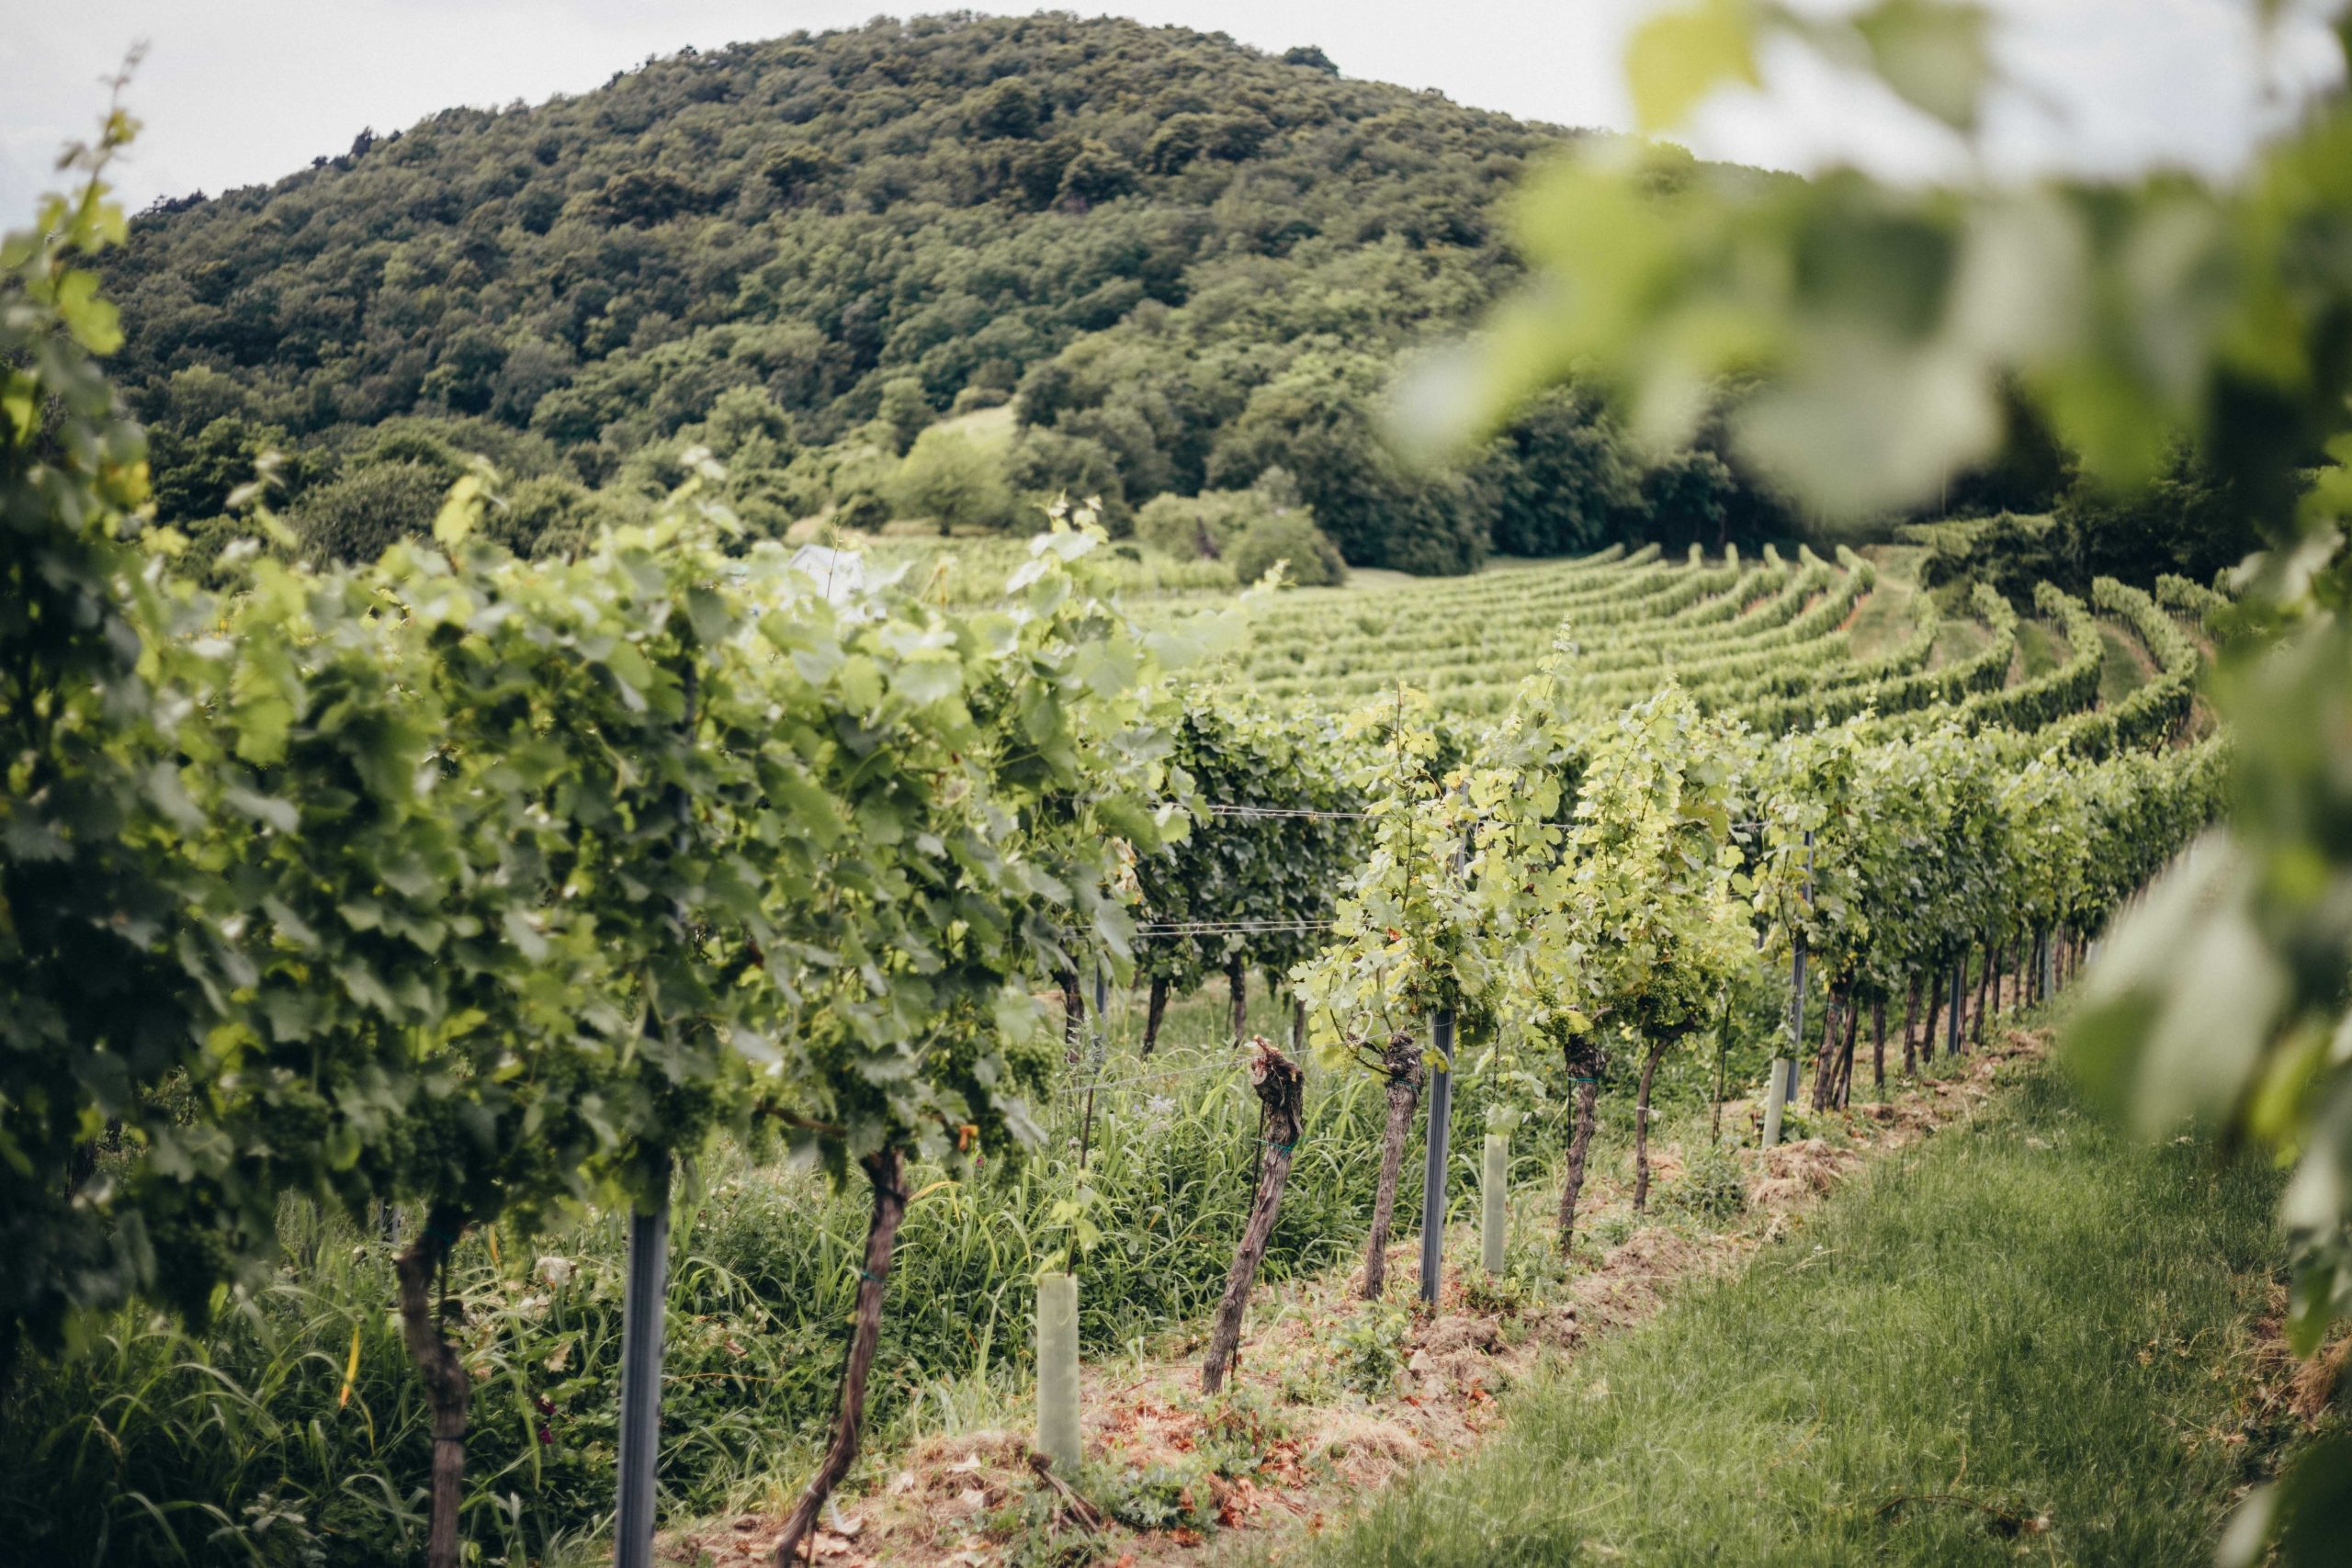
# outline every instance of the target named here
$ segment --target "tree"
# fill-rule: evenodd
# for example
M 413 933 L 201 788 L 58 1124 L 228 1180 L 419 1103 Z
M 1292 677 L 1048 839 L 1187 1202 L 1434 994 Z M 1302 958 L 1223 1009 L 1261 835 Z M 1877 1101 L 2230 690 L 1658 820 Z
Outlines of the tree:
M 1640 484 L 1640 526 L 1628 532 L 1668 545 L 1696 544 L 1720 554 L 1729 542 L 1729 519 L 1739 485 L 1736 476 L 1718 456 L 1703 449 L 1684 449 L 1656 463 L 1642 475 Z
M 1031 137 L 1046 118 L 1046 107 L 1036 89 L 1022 77 L 1010 77 L 994 83 L 978 95 L 971 117 L 973 134 L 983 139 L 1016 139 Z
M 1563 389 L 1541 394 L 1516 415 L 1481 467 L 1491 477 L 1497 491 L 1491 540 L 1498 552 L 1524 556 L 1552 556 L 1596 550 L 1621 534 L 1620 519 L 1644 502 L 1641 468 L 1620 431 L 1589 401 Z
M 1127 159 L 1102 141 L 1091 138 L 1082 141 L 1062 168 L 1055 199 L 1057 205 L 1079 212 L 1133 192 L 1138 185 L 1138 173 Z
M 394 543 L 421 536 L 438 513 L 450 476 L 413 458 L 357 467 L 309 493 L 293 511 L 290 521 L 304 550 L 327 562 L 365 562 L 374 560 Z
M 1125 517 L 1125 490 L 1115 457 L 1102 443 L 1090 437 L 1031 426 L 1019 430 L 1005 455 L 1006 478 L 1015 489 L 1030 496 L 1048 498 L 1057 495 L 1101 499 L 1107 517 Z
M 283 449 L 288 441 L 283 431 L 255 425 L 241 416 L 228 415 L 209 422 L 190 439 L 167 431 L 155 433 L 150 439 L 150 468 L 157 475 L 152 496 L 159 522 L 176 525 L 198 522 L 230 512 L 232 496 L 259 475 L 263 455 Z M 281 502 L 297 496 L 322 475 L 324 455 L 306 452 L 290 464 L 280 462 L 272 472 Z
M 888 436 L 892 455 L 904 456 L 933 420 L 933 411 L 919 378 L 899 376 L 883 383 L 876 423 Z
M 1217 125 L 1213 116 L 1197 113 L 1183 113 L 1170 117 L 1155 130 L 1146 149 L 1146 162 L 1155 174 L 1176 174 L 1205 153 Z
M 905 456 L 890 483 L 890 498 L 899 515 L 935 520 L 943 536 L 956 528 L 998 528 L 1010 522 L 1014 505 L 999 463 L 959 433 L 941 428 L 926 429 Z

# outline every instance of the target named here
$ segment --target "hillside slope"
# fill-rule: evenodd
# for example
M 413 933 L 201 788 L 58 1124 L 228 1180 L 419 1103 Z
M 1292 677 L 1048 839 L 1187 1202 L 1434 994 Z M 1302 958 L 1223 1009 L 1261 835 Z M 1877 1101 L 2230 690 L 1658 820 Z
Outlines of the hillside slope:
M 1454 105 L 1437 95 L 1342 78 L 1317 49 L 1270 57 L 1216 34 L 1045 16 L 922 18 L 652 61 L 588 94 L 495 111 L 453 109 L 268 186 L 158 204 L 109 268 L 130 337 L 119 371 L 154 434 L 162 517 L 186 525 L 214 515 L 265 448 L 291 452 L 278 477 L 300 520 L 306 491 L 324 548 L 363 555 L 405 527 L 465 452 L 485 452 L 526 490 L 508 525 L 524 548 L 579 526 L 583 512 L 675 484 L 687 446 L 709 446 L 730 465 L 730 500 L 758 533 L 831 506 L 859 522 L 896 513 L 985 524 L 1011 517 L 1013 495 L 1102 494 L 1119 523 L 1154 494 L 1248 490 L 1271 469 L 1355 563 L 1461 571 L 1493 546 L 1532 554 L 1596 547 L 1662 495 L 1715 535 L 1741 489 L 1712 458 L 1647 474 L 1591 409 L 1560 397 L 1471 469 L 1435 477 L 1401 472 L 1375 440 L 1373 412 L 1401 346 L 1469 321 L 1514 275 L 1497 211 L 1526 165 L 1574 134 Z M 1012 400 L 1021 430 L 984 464 L 947 441 L 921 485 L 892 468 L 920 430 L 941 415 Z

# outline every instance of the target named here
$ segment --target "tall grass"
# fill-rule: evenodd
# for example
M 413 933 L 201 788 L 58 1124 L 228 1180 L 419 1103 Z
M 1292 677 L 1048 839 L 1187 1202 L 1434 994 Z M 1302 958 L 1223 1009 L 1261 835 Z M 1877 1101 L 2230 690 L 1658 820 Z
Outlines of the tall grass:
M 368 1568 L 410 1561 L 420 1542 L 429 1443 L 425 1414 L 395 1326 L 389 1246 L 300 1203 L 284 1214 L 285 1267 L 268 1290 L 233 1299 L 209 1330 L 190 1333 L 149 1312 L 124 1312 L 92 1326 L 84 1352 L 31 1368 L 13 1393 L 0 1442 L 0 1540 L 29 1563 Z M 1249 1200 L 1258 1109 L 1224 1033 L 1225 999 L 1213 994 L 1173 1008 L 1159 1055 L 1136 1057 L 1132 1017 L 1114 1019 L 1091 1129 L 1076 1081 L 1046 1107 L 1048 1146 L 963 1180 L 917 1168 L 888 1298 L 871 1418 L 879 1428 L 933 1418 L 942 1404 L 998 1402 L 1026 1372 L 1031 1280 L 1069 1237 L 1054 1209 L 1086 1190 L 1102 1241 L 1079 1258 L 1084 1344 L 1097 1355 L 1159 1336 L 1205 1314 L 1221 1287 Z M 834 1194 L 808 1171 L 758 1166 L 721 1150 L 683 1195 L 674 1221 L 661 1484 L 672 1517 L 715 1512 L 801 1474 L 831 1413 L 866 1217 L 861 1194 Z M 595 1216 L 552 1235 L 473 1235 L 460 1247 L 449 1277 L 466 1361 L 477 1377 L 465 1529 L 490 1564 L 575 1558 L 608 1526 L 616 1422 L 624 1235 L 617 1216 Z M 1384 1099 L 1367 1074 L 1310 1070 L 1306 1132 L 1263 1272 L 1268 1280 L 1315 1273 L 1352 1261 L 1367 1227 Z M 1452 1223 L 1468 1224 L 1476 1201 L 1480 1129 L 1501 1077 L 1465 1076 L 1456 1101 Z M 1515 1179 L 1544 1180 L 1559 1143 L 1541 1122 L 1516 1139 Z M 1673 1072 L 1668 1094 L 1695 1102 L 1712 1081 L 1712 1061 L 1694 1054 Z M 1422 1161 L 1409 1157 L 1399 1215 L 1418 1216 Z M 1762 1044 L 1742 1046 L 1733 1081 L 1761 1070 Z M 1612 1103 L 1610 1141 L 1628 1134 L 1631 1110 Z M 359 1358 L 347 1403 L 341 1394 L 355 1333 Z
M 2222 1514 L 2245 1469 L 2231 1363 L 2246 1317 L 2262 1308 L 2278 1257 L 2269 1217 L 2276 1179 L 2245 1161 L 2222 1167 L 2207 1146 L 2132 1145 L 2089 1117 L 2055 1076 L 2043 1071 L 1995 1115 L 1874 1169 L 1736 1279 L 1690 1292 L 1649 1325 L 1598 1346 L 1524 1397 L 1503 1440 L 1480 1457 L 1389 1493 L 1318 1553 L 1327 1568 L 1625 1562 L 1956 1564 L 2030 1561 L 2177 1564 L 2210 1561 Z

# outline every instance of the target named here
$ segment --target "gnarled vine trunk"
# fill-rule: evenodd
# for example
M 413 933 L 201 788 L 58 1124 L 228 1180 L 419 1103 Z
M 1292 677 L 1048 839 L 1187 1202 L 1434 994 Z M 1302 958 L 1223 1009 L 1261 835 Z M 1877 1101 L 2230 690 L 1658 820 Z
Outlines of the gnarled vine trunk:
M 1257 1186 L 1239 1247 L 1216 1312 L 1203 1370 L 1203 1390 L 1210 1395 L 1218 1393 L 1238 1352 L 1240 1331 L 1248 1299 L 1278 1214 L 1303 1122 L 1303 1076 L 1299 1067 L 1273 1043 L 1261 1037 L 1252 1039 L 1250 1073 L 1263 1109 L 1264 1142 Z
M 903 1155 L 897 1147 L 887 1147 L 861 1159 L 872 1191 L 872 1207 L 835 1426 L 831 1442 L 813 1478 L 787 1517 L 774 1557 L 779 1568 L 789 1568 L 796 1551 L 815 1525 L 824 1503 L 850 1468 L 857 1454 L 867 1380 L 877 1343 L 884 1289 L 907 1200 L 903 1188 Z
M 1148 1056 L 1153 1052 L 1168 1005 L 1170 994 L 1170 981 L 1164 976 L 1154 976 L 1149 983 L 1146 1020 L 1141 1046 L 1141 1055 Z
M 1392 1035 L 1383 1057 L 1388 1108 L 1371 1221 L 1362 1294 L 1366 1301 L 1379 1300 L 1385 1289 L 1385 1252 L 1389 1240 L 1403 1156 L 1425 1071 L 1417 1036 L 1401 1031 Z
M 426 1568 L 458 1568 L 460 1553 L 458 1532 L 464 1457 L 464 1438 L 468 1428 L 471 1384 L 456 1350 L 443 1334 L 432 1286 L 466 1224 L 465 1214 L 451 1207 L 435 1205 L 413 1241 L 396 1257 L 395 1269 L 403 1339 L 423 1382 L 429 1414 L 432 1442 Z
M 1982 953 L 1981 967 L 1975 988 L 1975 1005 L 1972 1033 L 1973 1042 L 1980 1047 L 1984 1042 L 1988 994 L 1995 969 L 1996 958 L 1993 943 L 1988 939 L 1980 944 Z
M 1906 1003 L 1901 1031 L 1903 1055 L 1901 1070 L 1906 1077 L 1913 1072 L 1916 1056 L 1916 1032 L 1922 993 L 1920 976 L 1915 972 L 1905 974 Z
M 1231 1015 L 1230 1028 L 1233 1043 L 1238 1046 L 1244 1043 L 1247 1019 L 1247 998 L 1246 966 L 1242 955 L 1236 953 L 1228 961 L 1227 973 Z
M 1886 1048 L 1886 1003 L 1883 994 L 1872 997 L 1871 1013 L 1873 1045 L 1873 1088 L 1883 1095 L 1885 1085 Z
M 1721 1139 L 1721 1126 L 1727 1073 L 1728 1032 L 1728 1011 L 1718 1026 L 1715 1080 L 1711 1092 L 1711 1144 L 1719 1144 Z
M 1945 999 L 1945 975 L 1939 965 L 1930 971 L 1925 1026 L 1916 1064 L 1906 1062 L 1906 1071 L 1913 1071 L 1931 1061 L 1935 1054 L 1941 1010 Z
M 1815 1111 L 1826 1110 L 1835 1103 L 1838 1053 L 1840 1042 L 1840 1027 L 1843 1011 L 1850 1006 L 1850 998 L 1833 984 L 1828 990 L 1826 1003 L 1823 1035 L 1817 1051 L 1811 1104 Z
M 1568 1071 L 1577 1089 L 1577 1107 L 1567 1155 L 1559 1220 L 1559 1247 L 1564 1258 L 1570 1255 L 1575 1220 L 1595 1129 L 1599 1080 L 1603 1066 L 1599 1048 L 1588 1036 L 1567 1042 L 1563 1045 Z
M 1651 1046 L 1645 1055 L 1637 1090 L 1635 1137 L 1635 1180 L 1633 1208 L 1637 1214 L 1645 1213 L 1650 1177 L 1648 1141 L 1651 1099 L 1656 1069 L 1666 1053 L 1681 1038 L 1684 1032 L 1678 1030 L 1663 1033 Z
M 1860 1007 L 1849 995 L 1845 1015 L 1843 1038 L 1838 1055 L 1832 1104 L 1841 1110 L 1849 1104 L 1860 1016 Z

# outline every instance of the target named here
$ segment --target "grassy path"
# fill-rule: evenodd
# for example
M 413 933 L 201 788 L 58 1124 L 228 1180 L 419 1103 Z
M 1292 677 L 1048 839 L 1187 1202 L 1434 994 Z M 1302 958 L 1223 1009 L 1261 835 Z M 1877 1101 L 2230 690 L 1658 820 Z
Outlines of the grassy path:
M 1651 1323 L 1596 1345 L 1512 1404 L 1507 1433 L 1471 1461 L 1430 1470 L 1385 1495 L 1314 1554 L 1326 1564 L 1739 1563 L 2187 1563 L 2205 1561 L 2252 1447 L 2243 1438 L 2248 1322 L 2266 1307 L 2275 1258 L 2269 1176 L 2243 1166 L 2220 1171 L 2204 1147 L 2134 1145 L 2091 1118 L 2052 1070 L 2041 1068 L 1977 1123 L 1883 1161 L 1737 1277 L 1688 1291 Z

